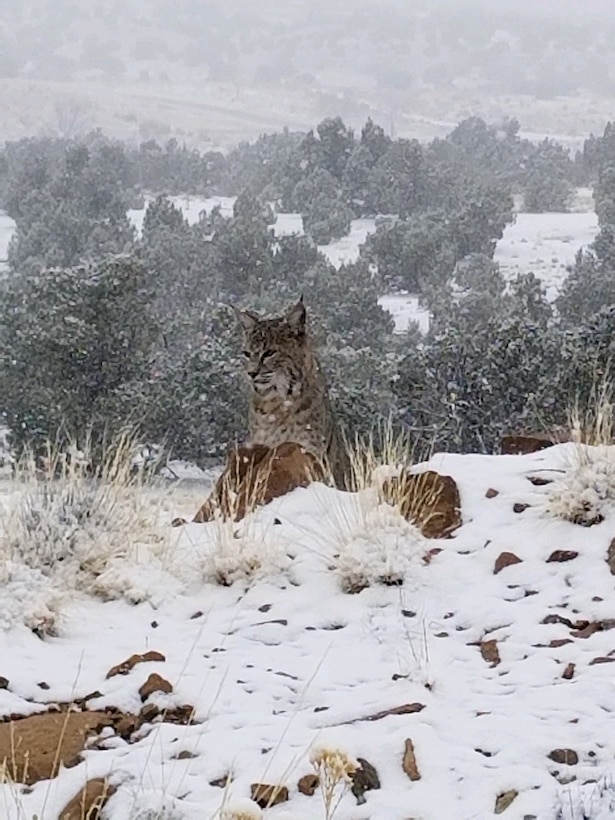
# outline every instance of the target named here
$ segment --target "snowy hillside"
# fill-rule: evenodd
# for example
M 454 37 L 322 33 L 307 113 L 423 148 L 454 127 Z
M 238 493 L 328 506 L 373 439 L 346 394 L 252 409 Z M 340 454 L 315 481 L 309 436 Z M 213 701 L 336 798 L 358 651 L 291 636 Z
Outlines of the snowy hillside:
M 116 789 L 103 815 L 114 820 L 261 817 L 257 807 L 247 802 L 253 783 L 288 788 L 288 800 L 263 811 L 265 819 L 310 820 L 327 817 L 320 789 L 312 797 L 297 790 L 298 779 L 315 771 L 309 760 L 324 748 L 367 761 L 376 769 L 381 788 L 367 791 L 336 786 L 337 820 L 462 820 L 487 817 L 606 820 L 615 814 L 615 734 L 613 730 L 615 641 L 614 574 L 606 559 L 615 531 L 614 448 L 580 450 L 576 445 L 562 445 L 530 456 L 434 455 L 428 465 L 458 482 L 463 523 L 451 538 L 427 540 L 392 508 L 378 505 L 369 489 L 360 495 L 343 494 L 319 485 L 295 491 L 230 528 L 213 523 L 170 529 L 171 516 L 196 512 L 197 496 L 156 498 L 149 511 L 158 538 L 124 548 L 125 554 L 98 568 L 97 595 L 71 590 L 69 566 L 35 570 L 14 554 L 3 570 L 0 710 L 4 716 L 33 714 L 52 704 L 87 698 L 87 709 L 145 715 L 134 733 L 107 727 L 91 749 L 56 778 L 22 786 L 9 776 L 0 787 L 0 811 L 6 820 L 54 819 L 88 778 L 107 777 Z M 171 692 L 141 696 L 138 692 L 153 671 L 170 684 Z M 108 676 L 110 670 L 134 654 L 158 652 L 158 658 Z M 18 507 L 21 490 L 8 483 L 0 498 L 6 510 Z M 590 515 L 602 523 L 584 527 L 561 516 Z M 345 592 L 350 576 L 366 587 L 354 595 Z M 26 624 L 48 631 L 39 638 Z

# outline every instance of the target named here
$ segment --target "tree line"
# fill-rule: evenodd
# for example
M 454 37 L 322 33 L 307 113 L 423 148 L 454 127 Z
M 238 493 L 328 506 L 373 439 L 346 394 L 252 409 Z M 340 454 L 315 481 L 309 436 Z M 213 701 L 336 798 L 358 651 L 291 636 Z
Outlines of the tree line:
M 274 311 L 303 291 L 312 313 L 313 328 L 339 416 L 349 432 L 364 430 L 387 416 L 408 427 L 422 442 L 455 450 L 494 451 L 503 430 L 560 422 L 575 396 L 589 398 L 597 379 L 609 374 L 615 335 L 615 140 L 611 125 L 573 159 L 551 142 L 529 146 L 512 120 L 496 128 L 473 119 L 462 122 L 447 138 L 423 145 L 411 140 L 392 140 L 370 120 L 357 136 L 338 118 L 326 120 L 308 135 L 272 134 L 223 156 L 202 155 L 178 144 L 132 148 L 95 133 L 85 141 L 33 139 L 7 144 L 0 158 L 0 199 L 17 226 L 9 251 L 9 271 L 0 284 L 0 411 L 17 448 L 90 433 L 97 442 L 126 423 L 137 423 L 145 440 L 164 444 L 176 456 L 201 462 L 218 457 L 246 428 L 240 373 L 238 332 L 229 304 L 243 304 Z M 531 272 L 507 284 L 493 259 L 495 244 L 513 217 L 513 194 L 549 196 L 560 206 L 576 183 L 593 181 L 601 230 L 592 247 L 580 253 L 553 305 Z M 429 333 L 394 334 L 391 316 L 378 305 L 379 296 L 398 288 L 418 292 L 432 314 Z M 377 230 L 362 247 L 358 261 L 335 269 L 317 247 L 346 232 L 353 217 L 381 216 Z M 231 219 L 216 209 L 191 226 L 167 196 L 178 193 L 239 193 Z M 302 212 L 306 235 L 275 238 L 271 229 L 273 210 Z M 147 208 L 141 236 L 131 226 L 126 212 L 146 192 L 159 194 Z

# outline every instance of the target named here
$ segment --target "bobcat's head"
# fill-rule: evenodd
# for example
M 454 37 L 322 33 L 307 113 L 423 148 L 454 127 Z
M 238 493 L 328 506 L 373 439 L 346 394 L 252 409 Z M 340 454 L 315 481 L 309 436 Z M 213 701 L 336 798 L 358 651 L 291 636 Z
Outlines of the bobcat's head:
M 305 366 L 306 350 L 306 310 L 302 298 L 281 317 L 265 319 L 250 311 L 236 311 L 244 332 L 244 345 L 245 369 L 253 390 L 263 396 L 276 393 L 283 398 L 299 395 Z

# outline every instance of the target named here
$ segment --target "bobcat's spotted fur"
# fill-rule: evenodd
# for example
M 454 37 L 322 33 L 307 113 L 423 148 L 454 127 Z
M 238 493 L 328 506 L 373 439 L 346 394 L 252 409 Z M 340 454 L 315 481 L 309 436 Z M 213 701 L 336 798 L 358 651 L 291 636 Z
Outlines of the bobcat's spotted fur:
M 249 443 L 273 448 L 287 442 L 294 442 L 302 446 L 328 468 L 337 487 L 346 488 L 349 476 L 349 459 L 331 409 L 325 381 L 315 357 L 306 327 L 306 311 L 302 299 L 281 317 L 265 319 L 250 311 L 237 311 L 244 333 L 244 353 L 250 389 L 249 428 Z

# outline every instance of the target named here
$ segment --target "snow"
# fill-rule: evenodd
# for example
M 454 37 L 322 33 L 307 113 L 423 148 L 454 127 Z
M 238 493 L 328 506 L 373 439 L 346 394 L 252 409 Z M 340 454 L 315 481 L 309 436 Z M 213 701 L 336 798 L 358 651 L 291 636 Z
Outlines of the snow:
M 8 247 L 16 226 L 14 221 L 4 212 L 0 210 L 0 271 L 5 267 L 8 256 Z
M 358 219 L 352 220 L 349 234 L 346 236 L 327 245 L 319 246 L 320 252 L 324 254 L 334 267 L 339 268 L 342 264 L 355 262 L 358 259 L 360 246 L 364 244 L 369 234 L 376 230 L 376 221 L 373 219 Z
M 429 311 L 419 305 L 419 296 L 408 294 L 390 294 L 379 298 L 378 303 L 382 308 L 390 313 L 395 323 L 395 333 L 406 333 L 413 322 L 417 324 L 421 333 L 426 333 L 429 328 Z
M 550 300 L 555 298 L 566 274 L 566 267 L 574 263 L 575 257 L 579 249 L 590 244 L 598 232 L 597 215 L 593 212 L 577 212 L 571 213 L 517 214 L 515 223 L 507 227 L 502 238 L 497 244 L 494 258 L 507 278 L 511 279 L 520 273 L 532 272 L 545 284 Z
M 233 216 L 233 208 L 237 197 L 230 197 L 216 196 L 207 198 L 183 195 L 185 196 L 171 196 L 167 199 L 182 211 L 185 218 L 191 225 L 197 223 L 203 210 L 208 214 L 216 207 L 220 207 L 222 215 L 227 218 Z M 141 235 L 147 204 L 156 198 L 148 195 L 145 199 L 146 204 L 144 208 L 128 210 L 128 218 L 135 227 L 139 235 Z
M 615 798 L 603 793 L 614 774 L 614 665 L 591 661 L 613 656 L 615 631 L 607 628 L 582 638 L 562 622 L 543 623 L 549 614 L 576 620 L 613 619 L 613 578 L 604 559 L 615 528 L 615 501 L 606 495 L 602 504 L 603 523 L 583 528 L 550 511 L 550 500 L 562 482 L 582 493 L 593 451 L 583 451 L 583 471 L 575 471 L 576 446 L 569 443 L 528 456 L 434 455 L 426 466 L 454 477 L 460 489 L 463 524 L 452 538 L 428 541 L 391 509 L 380 509 L 372 496 L 341 493 L 318 484 L 295 491 L 229 528 L 215 523 L 170 529 L 171 514 L 190 515 L 195 499 L 177 494 L 157 505 L 169 538 L 165 551 L 135 549 L 115 564 L 116 579 L 129 594 L 105 601 L 74 591 L 65 593 L 56 635 L 42 640 L 16 619 L 22 599 L 5 600 L 13 619 L 0 636 L 1 674 L 10 679 L 9 690 L 0 690 L 0 714 L 33 712 L 37 703 L 63 701 L 99 690 L 88 708 L 141 709 L 138 689 L 152 671 L 171 681 L 175 693 L 158 697 L 160 705 L 193 704 L 197 715 L 192 725 L 153 724 L 131 744 L 114 739 L 56 778 L 25 789 L 5 781 L 0 787 L 5 820 L 42 815 L 51 819 L 88 776 L 109 775 L 118 789 L 107 806 L 111 820 L 128 820 L 147 808 L 184 820 L 214 818 L 226 799 L 245 804 L 252 782 L 288 785 L 291 801 L 266 811 L 271 818 L 305 820 L 324 816 L 320 794 L 309 797 L 296 792 L 297 779 L 312 771 L 310 753 L 323 747 L 366 759 L 378 769 L 383 788 L 367 793 L 365 806 L 345 793 L 335 816 L 339 820 L 488 818 L 493 815 L 496 796 L 512 788 L 519 793 L 505 817 L 580 820 L 583 805 L 595 820 L 612 818 Z M 255 552 L 264 558 L 256 575 L 245 574 L 229 587 L 209 581 L 211 561 L 221 560 Z M 110 666 L 149 648 L 163 653 L 167 661 L 138 665 L 129 675 L 105 679 Z M 371 585 L 356 595 L 343 592 L 349 556 L 367 572 Z M 412 783 L 400 768 L 406 738 L 412 738 L 421 779 Z M 580 761 L 573 766 L 555 764 L 546 756 L 557 747 L 575 749 Z M 415 702 L 425 705 L 421 712 L 369 720 L 377 712 Z M 478 644 L 496 639 L 502 662 L 494 667 L 483 659 Z M 522 562 L 494 574 L 495 559 L 504 551 L 514 552 Z M 579 557 L 566 563 L 546 562 L 554 549 L 575 550 Z M 10 485 L 0 496 L 3 506 L 18 504 L 20 488 Z M 383 570 L 403 577 L 402 587 L 378 584 Z M 209 783 L 230 773 L 228 792 Z M 572 680 L 561 677 L 568 662 L 577 664 Z M 32 592 L 44 604 L 45 587 L 39 580 Z M 534 487 L 530 475 L 555 481 Z M 515 503 L 531 505 L 520 514 L 512 510 Z M 180 750 L 195 756 L 177 760 Z

